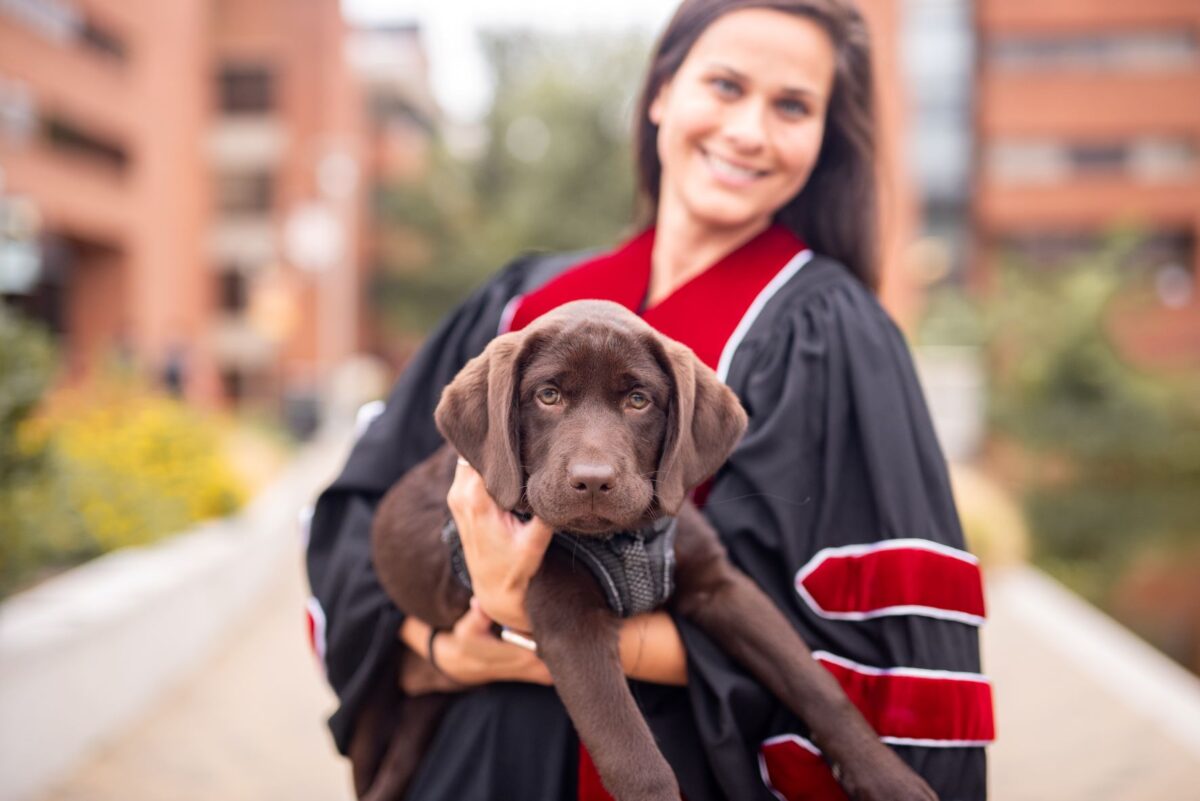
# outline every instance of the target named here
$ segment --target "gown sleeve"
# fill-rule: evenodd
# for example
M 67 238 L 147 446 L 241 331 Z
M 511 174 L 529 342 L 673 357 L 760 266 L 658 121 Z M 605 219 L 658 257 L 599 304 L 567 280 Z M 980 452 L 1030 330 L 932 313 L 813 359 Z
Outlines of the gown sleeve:
M 915 696 L 883 685 L 877 669 L 897 667 L 979 675 L 978 626 L 982 618 L 982 594 L 977 565 L 965 550 L 946 470 L 903 336 L 871 295 L 837 263 L 815 258 L 764 310 L 737 351 L 727 379 L 750 415 L 749 431 L 714 481 L 704 509 L 736 564 L 758 582 L 884 736 L 897 720 L 907 728 L 888 740 L 944 799 L 981 799 L 985 797 L 984 756 L 980 743 L 946 739 L 947 731 L 961 729 L 980 739 L 990 738 L 990 685 L 970 683 L 967 702 L 954 710 L 965 720 L 940 721 L 936 701 L 943 688 L 921 685 Z M 807 729 L 687 620 L 677 620 L 688 654 L 689 691 L 698 730 L 714 773 L 729 799 L 801 798 L 782 787 L 789 767 L 769 771 L 773 762 L 790 758 L 770 745 L 807 742 Z M 922 731 L 945 738 L 934 747 L 911 745 Z M 951 588 L 931 597 L 922 584 Z
M 324 663 L 327 678 L 338 696 L 339 706 L 329 723 L 339 750 L 346 754 L 357 712 L 382 671 L 393 669 L 399 646 L 396 634 L 404 616 L 384 593 L 374 573 L 370 553 L 370 529 L 376 504 L 389 487 L 411 468 L 432 454 L 442 443 L 433 421 L 433 412 L 443 388 L 461 367 L 495 336 L 506 303 L 523 288 L 523 284 L 536 269 L 534 257 L 515 260 L 453 312 L 428 339 L 393 388 L 384 409 L 357 441 L 341 474 L 319 497 L 313 514 L 306 553 L 306 564 L 312 596 L 308 606 L 322 621 L 323 638 L 318 635 L 317 650 Z

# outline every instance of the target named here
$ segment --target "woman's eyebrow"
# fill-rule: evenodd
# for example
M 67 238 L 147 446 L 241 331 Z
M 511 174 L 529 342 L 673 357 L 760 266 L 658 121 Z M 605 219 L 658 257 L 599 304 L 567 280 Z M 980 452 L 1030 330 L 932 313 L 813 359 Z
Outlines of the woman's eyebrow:
M 779 91 L 783 94 L 791 96 L 812 97 L 820 97 L 821 93 L 813 89 L 806 87 L 794 87 L 787 86 L 781 87 Z M 748 78 L 745 74 L 734 68 L 726 64 L 719 62 L 708 62 L 707 66 L 712 69 L 724 71 L 740 81 L 747 82 Z

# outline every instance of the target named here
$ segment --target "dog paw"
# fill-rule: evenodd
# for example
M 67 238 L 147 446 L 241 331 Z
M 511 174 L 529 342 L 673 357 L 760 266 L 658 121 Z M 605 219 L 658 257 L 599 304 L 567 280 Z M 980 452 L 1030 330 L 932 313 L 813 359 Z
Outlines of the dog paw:
M 937 795 L 924 780 L 897 758 L 894 764 L 883 766 L 875 766 L 873 770 L 861 771 L 834 771 L 852 801 L 938 801 Z

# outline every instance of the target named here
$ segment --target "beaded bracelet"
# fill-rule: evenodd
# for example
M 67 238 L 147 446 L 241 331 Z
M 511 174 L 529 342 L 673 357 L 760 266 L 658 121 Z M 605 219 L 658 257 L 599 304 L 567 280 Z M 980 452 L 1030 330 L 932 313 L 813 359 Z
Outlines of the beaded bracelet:
M 448 631 L 448 629 L 430 626 L 430 633 L 427 646 L 427 659 L 429 663 L 438 673 L 447 678 L 453 680 L 450 676 L 444 672 L 436 662 L 434 654 L 434 641 L 436 636 L 441 633 Z

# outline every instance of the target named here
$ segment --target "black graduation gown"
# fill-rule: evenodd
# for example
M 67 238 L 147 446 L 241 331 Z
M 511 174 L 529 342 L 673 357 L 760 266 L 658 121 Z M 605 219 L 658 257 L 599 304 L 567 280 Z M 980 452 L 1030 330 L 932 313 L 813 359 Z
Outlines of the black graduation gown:
M 912 728 L 889 740 L 946 801 L 985 798 L 985 757 L 979 743 L 990 739 L 990 688 L 984 705 L 978 693 L 954 708 L 955 719 L 924 727 L 914 710 L 897 708 L 894 699 L 938 700 L 938 683 L 980 687 L 976 613 L 922 614 L 925 607 L 829 596 L 848 574 L 870 579 L 872 570 L 846 573 L 858 557 L 844 549 L 878 541 L 900 545 L 915 538 L 932 544 L 916 555 L 960 554 L 963 544 L 945 470 L 903 337 L 875 300 L 841 265 L 817 256 L 769 300 L 740 344 L 725 379 L 749 411 L 750 430 L 710 487 L 705 509 L 737 564 L 762 586 L 810 644 L 884 712 L 871 722 Z M 369 561 L 369 528 L 374 506 L 392 482 L 442 444 L 431 416 L 442 388 L 496 334 L 510 299 L 538 287 L 579 259 L 559 256 L 519 258 L 479 290 L 440 326 L 396 384 L 385 410 L 358 441 L 342 474 L 319 498 L 312 522 L 307 556 L 310 584 L 322 618 L 319 648 L 341 705 L 329 722 L 337 744 L 345 752 L 356 713 L 373 681 L 395 681 L 402 615 L 381 592 Z M 688 801 L 801 798 L 796 790 L 783 787 L 807 730 L 694 627 L 677 619 L 688 653 L 689 685 L 680 689 L 630 682 Z M 419 800 L 575 799 L 578 742 L 552 689 L 503 682 L 457 696 L 407 796 Z M 898 689 L 874 666 L 904 666 L 906 685 Z M 937 564 L 919 568 L 920 578 L 939 579 Z M 797 575 L 815 567 L 811 587 Z M 774 795 L 765 780 L 781 785 Z M 912 555 L 904 547 L 887 554 Z

